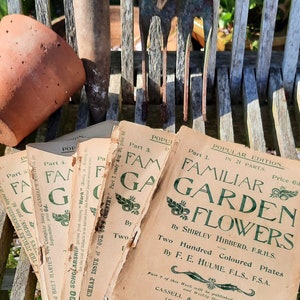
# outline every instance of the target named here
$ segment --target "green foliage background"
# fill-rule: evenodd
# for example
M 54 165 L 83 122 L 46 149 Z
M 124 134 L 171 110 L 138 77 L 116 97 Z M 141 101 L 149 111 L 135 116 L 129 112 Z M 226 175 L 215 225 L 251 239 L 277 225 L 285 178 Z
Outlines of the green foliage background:
M 63 0 L 52 0 L 50 1 L 51 15 L 52 19 L 54 19 L 64 14 L 63 9 Z M 35 0 L 22 0 L 22 9 L 24 14 L 27 15 L 35 15 Z M 7 7 L 7 0 L 1 0 L 0 3 L 0 20 L 3 16 L 7 15 L 8 10 Z

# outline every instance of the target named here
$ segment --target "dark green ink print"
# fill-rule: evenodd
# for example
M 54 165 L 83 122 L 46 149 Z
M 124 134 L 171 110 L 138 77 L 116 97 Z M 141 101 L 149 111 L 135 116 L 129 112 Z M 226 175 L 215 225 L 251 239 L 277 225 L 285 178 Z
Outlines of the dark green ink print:
M 90 207 L 90 210 L 93 215 L 96 216 L 96 208 L 92 207 Z
M 60 223 L 61 223 L 62 226 L 68 226 L 69 224 L 70 215 L 70 211 L 66 209 L 64 214 L 57 214 L 53 213 L 52 216 L 54 219 L 56 221 Z
M 187 215 L 191 212 L 190 211 L 189 209 L 185 207 L 186 203 L 185 201 L 180 201 L 182 202 L 178 203 L 169 197 L 167 197 L 167 201 L 168 205 L 171 209 L 172 214 L 175 215 L 180 216 L 183 220 L 187 220 L 188 219 Z
M 274 198 L 278 198 L 284 201 L 288 200 L 290 198 L 294 197 L 298 195 L 298 191 L 290 191 L 285 189 L 285 187 L 280 187 L 279 189 L 277 188 L 273 188 L 270 197 Z
M 207 284 L 207 287 L 210 289 L 219 288 L 223 290 L 234 291 L 236 291 L 244 294 L 251 297 L 255 295 L 255 292 L 252 288 L 248 293 L 242 290 L 236 286 L 231 284 L 220 284 L 216 283 L 216 280 L 212 278 L 210 278 L 207 280 L 205 279 L 195 272 L 189 272 L 191 271 L 183 272 L 177 271 L 177 266 L 173 266 L 172 265 L 171 270 L 174 274 L 184 274 L 188 276 L 192 279 L 196 281 Z
M 119 204 L 121 204 L 123 210 L 128 212 L 132 212 L 134 214 L 138 215 L 139 213 L 140 204 L 136 203 L 135 202 L 135 197 L 133 196 L 131 196 L 127 199 L 116 193 L 116 198 Z

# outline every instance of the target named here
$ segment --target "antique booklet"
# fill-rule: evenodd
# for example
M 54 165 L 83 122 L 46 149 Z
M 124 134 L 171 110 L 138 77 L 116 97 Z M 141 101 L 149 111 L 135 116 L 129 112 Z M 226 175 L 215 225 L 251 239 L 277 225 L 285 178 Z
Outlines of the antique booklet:
M 34 271 L 39 279 L 38 268 L 38 250 L 35 232 L 35 218 L 31 193 L 31 188 L 27 160 L 26 151 L 19 151 L 0 158 L 0 199 L 3 204 L 7 214 L 11 221 L 22 245 L 26 253 Z
M 26 151 L 19 151 L 15 150 L 16 153 L 6 155 L 0 158 L 0 173 L 2 173 L 0 187 L 0 198 L 3 203 L 7 213 L 17 233 L 21 243 L 25 250 L 32 265 L 33 269 L 41 283 L 41 289 L 46 285 L 41 282 L 43 279 L 38 272 L 38 246 L 36 246 L 41 244 L 36 240 L 35 227 L 36 219 L 35 221 L 32 196 L 31 183 L 28 170 L 27 155 Z M 97 137 L 110 137 L 112 129 L 118 122 L 107 121 L 90 126 L 65 135 L 55 140 L 59 141 L 74 140 L 63 150 L 66 152 L 73 153 L 76 148 L 77 140 L 79 139 Z M 44 296 L 43 299 L 46 299 L 46 292 L 43 292 Z M 47 149 L 48 145 L 45 145 L 45 149 Z
M 37 143 L 27 145 L 26 147 L 30 176 L 36 221 L 36 235 L 38 236 L 40 253 L 39 261 L 40 265 L 40 274 L 44 275 L 46 287 L 42 290 L 47 290 L 47 295 L 42 294 L 43 299 L 46 296 L 50 299 L 60 299 L 60 296 L 64 273 L 63 270 L 66 254 L 70 207 L 71 182 L 73 170 L 73 152 L 68 150 L 74 146 L 74 141 L 59 142 Z
M 77 143 L 81 138 L 104 137 L 110 137 L 112 130 L 116 123 L 107 121 L 69 134 L 53 142 L 41 143 L 34 143 L 26 146 L 29 166 L 33 200 L 37 226 L 36 234 L 39 239 L 39 271 L 45 276 L 44 280 L 45 286 L 41 283 L 42 292 L 47 290 L 47 294 L 44 293 L 43 298 L 56 299 L 60 299 L 62 288 L 64 273 L 64 265 L 67 253 L 70 210 L 70 201 L 73 167 L 74 160 L 72 156 L 77 147 Z
M 110 138 L 94 138 L 83 142 L 79 142 L 77 148 L 73 161 L 74 166 L 73 173 L 71 197 L 70 217 L 68 239 L 68 249 L 61 299 L 77 299 L 79 296 L 86 259 L 88 249 L 88 245 L 95 221 L 96 210 L 98 205 L 99 200 L 102 195 L 105 171 L 107 172 L 106 164 L 110 162 L 111 152 L 115 150 Z M 110 149 L 110 156 L 108 154 Z
M 176 137 L 158 187 L 146 215 L 142 221 L 140 237 L 135 248 L 129 250 L 126 261 L 115 285 L 106 295 L 108 299 L 136 300 L 185 299 L 191 300 L 202 299 L 226 300 L 233 299 L 242 300 L 257 299 L 288 300 L 296 298 L 299 285 L 300 265 L 300 216 L 298 211 L 300 207 L 300 162 L 288 160 L 268 154 L 260 153 L 232 143 L 223 142 L 195 132 L 188 128 L 182 127 Z
M 87 268 L 83 279 L 80 299 L 103 299 L 106 288 L 115 269 L 118 265 L 120 259 L 125 248 L 130 246 L 134 241 L 135 229 L 144 213 L 146 211 L 169 152 L 174 136 L 173 134 L 128 122 L 122 121 L 119 125 L 118 130 L 114 131 L 118 145 L 106 182 L 101 203 L 97 211 L 97 218 L 89 247 L 89 252 L 87 260 Z

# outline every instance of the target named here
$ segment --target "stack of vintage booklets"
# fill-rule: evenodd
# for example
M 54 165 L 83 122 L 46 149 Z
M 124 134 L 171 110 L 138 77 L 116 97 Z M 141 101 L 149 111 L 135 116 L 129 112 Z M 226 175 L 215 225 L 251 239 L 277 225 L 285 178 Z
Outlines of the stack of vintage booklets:
M 119 123 L 104 122 L 62 137 L 52 142 L 28 144 L 25 151 L 17 151 L 0 159 L 0 198 L 26 252 L 39 281 L 43 299 L 172 300 L 192 300 L 203 299 L 220 300 L 273 299 L 284 300 L 296 299 L 300 280 L 300 162 L 286 159 L 252 150 L 244 146 L 215 139 L 194 131 L 184 126 L 175 134 L 123 121 Z

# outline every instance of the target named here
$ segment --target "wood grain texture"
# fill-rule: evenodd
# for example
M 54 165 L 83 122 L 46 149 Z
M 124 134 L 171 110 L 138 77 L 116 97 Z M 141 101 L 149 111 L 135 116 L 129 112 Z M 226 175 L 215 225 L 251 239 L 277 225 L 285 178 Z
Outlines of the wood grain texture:
M 249 145 L 252 149 L 264 152 L 266 151 L 266 145 L 264 137 L 263 127 L 257 89 L 256 88 L 255 73 L 253 68 L 246 67 L 244 68 L 243 85 L 243 95 L 244 111 L 245 127 Z
M 296 75 L 295 89 L 294 98 L 294 104 L 293 108 L 295 113 L 296 122 L 298 126 L 298 136 L 300 136 L 300 72 L 298 71 Z
M 176 115 L 175 94 L 175 76 L 174 74 L 171 74 L 167 75 L 167 85 L 166 89 L 167 95 L 167 100 L 166 107 L 161 107 L 161 113 L 163 121 L 163 129 L 169 132 L 175 133 L 176 131 Z
M 138 74 L 137 79 L 137 86 L 135 92 L 136 96 L 135 111 L 135 116 L 134 121 L 139 124 L 146 125 L 147 113 L 148 104 L 145 100 L 144 94 L 144 90 L 142 88 L 142 74 Z
M 282 84 L 281 72 L 277 69 L 271 69 L 270 73 L 269 88 L 269 101 L 270 101 L 273 120 L 274 136 L 277 145 L 277 152 L 280 156 L 293 159 L 297 159 L 297 153 L 290 120 L 289 113 L 286 100 L 285 95 Z
M 198 70 L 203 66 L 204 58 L 204 53 L 200 51 L 191 51 L 190 56 L 190 74 L 192 74 Z M 217 67 L 214 71 L 220 67 L 230 67 L 231 61 L 231 51 L 226 51 L 224 52 L 217 52 L 216 57 L 216 63 Z M 121 51 L 111 51 L 111 73 L 121 73 Z M 258 53 L 253 51 L 246 51 L 244 55 L 244 66 L 256 67 Z M 273 51 L 271 56 L 270 67 L 281 67 L 283 59 L 283 51 Z M 172 51 L 168 51 L 168 62 L 167 69 L 168 73 L 174 73 L 176 66 L 176 52 Z M 133 68 L 135 73 L 141 72 L 141 51 L 135 51 L 134 54 Z M 300 60 L 298 59 L 296 66 L 300 68 Z M 300 53 L 297 57 L 299 58 Z
M 162 44 L 161 42 L 162 40 L 161 23 L 159 17 L 153 17 L 150 27 L 150 31 L 149 35 L 150 39 L 149 56 L 149 65 L 148 86 L 149 92 L 148 96 L 151 103 L 159 104 L 161 100 L 160 93 L 161 84 L 162 62 L 162 52 L 161 54 Z
M 70 46 L 74 49 L 75 52 L 78 53 L 77 41 L 76 34 L 76 28 L 75 23 L 74 12 L 73 1 L 71 0 L 64 0 L 64 6 L 65 24 L 66 40 Z
M 246 32 L 247 26 L 248 14 L 249 0 L 243 1 L 236 1 L 235 12 L 235 17 L 232 46 L 231 54 L 230 77 L 230 90 L 231 96 L 233 101 L 237 102 L 241 96 L 242 78 L 244 60 L 245 44 Z
M 22 3 L 21 1 L 23 0 L 9 0 L 11 1 L 7 1 L 8 14 L 15 14 L 22 13 L 23 9 L 22 11 Z
M 204 134 L 205 132 L 205 123 L 203 119 L 202 112 L 202 73 L 199 71 L 191 75 L 191 82 L 190 86 L 191 88 L 190 95 L 191 93 L 192 114 L 193 123 L 192 128 L 195 130 L 200 132 Z
M 109 106 L 106 117 L 107 120 L 111 120 L 118 121 L 119 119 L 119 115 L 121 108 L 120 90 L 121 86 L 121 74 L 113 74 L 110 76 L 109 95 Z
M 287 36 L 285 46 L 282 68 L 283 81 L 283 85 L 285 89 L 287 100 L 291 101 L 293 97 L 293 91 L 298 59 L 300 42 L 300 30 L 298 30 L 299 23 L 300 9 L 300 1 L 295 1 L 295 0 L 291 2 L 291 6 L 289 19 Z
M 39 21 L 48 27 L 52 28 L 51 27 L 51 21 L 50 4 L 50 0 L 36 0 L 35 3 L 36 16 L 38 21 Z
M 274 35 L 276 17 L 278 5 L 278 0 L 265 0 L 263 5 L 262 18 L 260 30 L 259 47 L 257 60 L 256 71 L 256 76 L 258 92 L 259 98 L 261 102 L 265 101 L 267 94 L 267 88 L 269 75 L 269 71 L 272 53 L 272 46 Z
M 217 94 L 217 99 L 218 129 L 219 127 L 218 135 L 220 140 L 228 141 L 233 142 L 234 140 L 233 123 L 232 119 L 231 102 L 229 83 L 228 68 L 218 68 L 217 73 L 217 82 L 216 86 Z
M 134 103 L 134 71 L 133 67 L 134 53 L 134 12 L 133 1 L 129 0 L 121 0 L 121 16 L 122 32 L 121 55 L 121 68 L 122 72 L 121 87 L 122 102 L 127 103 Z

